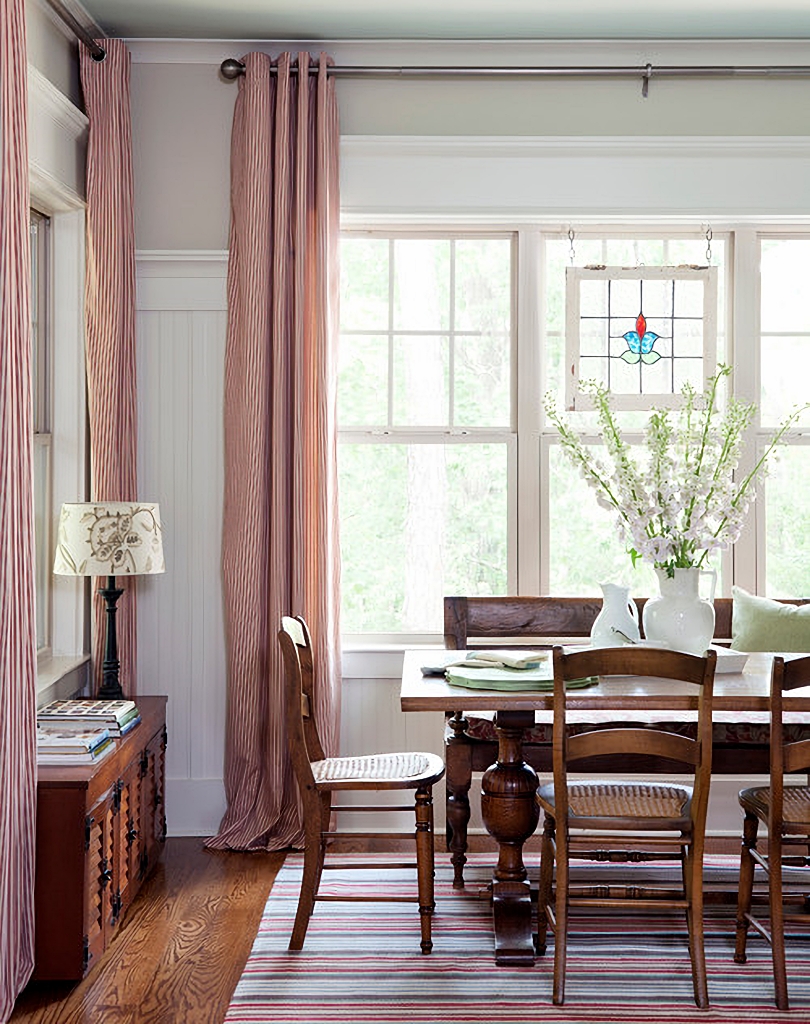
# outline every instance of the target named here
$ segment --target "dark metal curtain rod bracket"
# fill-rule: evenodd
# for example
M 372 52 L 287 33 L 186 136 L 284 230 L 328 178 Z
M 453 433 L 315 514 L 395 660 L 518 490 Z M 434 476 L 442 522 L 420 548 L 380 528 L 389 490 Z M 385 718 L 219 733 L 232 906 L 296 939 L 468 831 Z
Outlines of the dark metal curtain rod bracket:
M 94 61 L 101 62 L 106 58 L 106 51 L 78 21 L 60 0 L 45 0 L 54 12 L 71 30 L 74 34 L 88 49 Z

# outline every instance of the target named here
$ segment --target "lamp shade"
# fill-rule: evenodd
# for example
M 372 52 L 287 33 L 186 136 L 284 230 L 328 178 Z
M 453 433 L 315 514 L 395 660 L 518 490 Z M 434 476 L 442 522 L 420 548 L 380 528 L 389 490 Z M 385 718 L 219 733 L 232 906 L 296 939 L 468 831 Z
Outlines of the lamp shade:
M 161 573 L 165 571 L 159 508 L 157 504 L 142 502 L 63 503 L 60 517 L 53 570 L 55 574 L 83 576 L 119 576 Z

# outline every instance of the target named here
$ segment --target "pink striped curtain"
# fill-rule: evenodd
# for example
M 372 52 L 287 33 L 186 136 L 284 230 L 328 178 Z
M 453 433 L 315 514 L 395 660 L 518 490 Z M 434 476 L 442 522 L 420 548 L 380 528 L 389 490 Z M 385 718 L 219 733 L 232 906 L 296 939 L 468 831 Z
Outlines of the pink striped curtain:
M 36 702 L 36 667 L 30 301 L 29 196 L 28 176 L 26 38 L 23 0 L 0 0 L 0 537 L 0 717 L 0 979 L 0 1021 L 9 1019 L 15 999 L 31 975 L 34 961 L 34 898 L 36 775 L 35 724 Z
M 225 486 L 222 564 L 228 652 L 228 706 L 225 781 L 228 806 L 217 836 L 208 842 L 214 848 L 274 850 L 303 843 L 296 788 L 286 750 L 281 659 L 276 636 L 283 614 L 303 614 L 312 630 L 319 687 L 316 710 L 324 746 L 336 752 L 339 727 L 338 543 L 336 502 L 335 383 L 338 289 L 337 249 L 339 225 L 337 105 L 333 80 L 327 76 L 328 59 L 323 54 L 311 74 L 309 54 L 298 54 L 296 75 L 291 54 L 280 55 L 276 65 L 263 53 L 245 57 L 246 73 L 240 81 L 232 134 L 230 255 L 228 288 L 229 316 L 225 374 Z
M 120 40 L 102 39 L 107 55 L 103 62 L 96 62 L 85 47 L 81 47 L 81 80 L 90 124 L 87 159 L 87 251 L 85 303 L 88 404 L 91 459 L 91 500 L 124 501 L 137 500 L 137 432 L 135 316 L 135 251 L 130 98 L 130 53 Z M 117 604 L 117 632 L 122 690 L 129 696 L 136 694 L 136 597 L 134 577 L 116 577 L 117 586 L 125 591 Z M 96 679 L 100 682 L 106 631 L 103 599 L 94 595 L 93 651 Z

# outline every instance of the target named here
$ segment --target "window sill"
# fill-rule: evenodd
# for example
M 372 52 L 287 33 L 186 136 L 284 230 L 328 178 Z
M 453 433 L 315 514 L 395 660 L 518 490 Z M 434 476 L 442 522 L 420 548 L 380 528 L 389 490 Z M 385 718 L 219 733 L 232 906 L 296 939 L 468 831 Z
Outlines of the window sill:
M 40 706 L 52 700 L 68 698 L 83 690 L 87 679 L 87 668 L 90 658 L 89 654 L 44 657 L 37 662 L 37 705 Z
M 405 642 L 391 643 L 373 641 L 365 643 L 345 642 L 342 647 L 342 674 L 344 679 L 401 679 L 403 655 L 405 650 L 441 650 L 444 646 L 440 643 L 409 643 Z

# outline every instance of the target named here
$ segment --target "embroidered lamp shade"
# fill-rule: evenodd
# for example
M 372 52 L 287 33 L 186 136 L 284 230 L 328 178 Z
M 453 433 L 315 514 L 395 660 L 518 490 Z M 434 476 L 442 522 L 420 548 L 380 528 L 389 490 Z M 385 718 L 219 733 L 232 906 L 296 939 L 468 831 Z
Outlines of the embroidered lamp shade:
M 53 572 L 62 575 L 97 576 L 118 576 L 163 573 L 165 569 L 159 508 L 157 504 L 142 502 L 97 502 L 93 503 L 67 503 L 62 505 L 59 524 Z
M 107 586 L 97 591 L 105 601 L 107 626 L 101 685 L 96 696 L 103 699 L 121 699 L 124 695 L 120 685 L 116 627 L 116 604 L 123 591 L 115 585 L 115 577 L 161 573 L 165 572 L 159 505 L 145 502 L 93 502 L 62 504 L 53 573 L 76 576 L 108 576 Z

